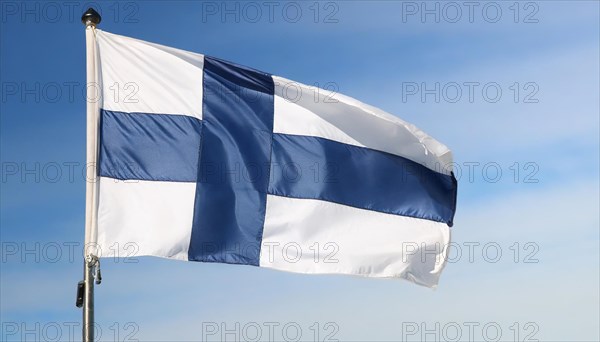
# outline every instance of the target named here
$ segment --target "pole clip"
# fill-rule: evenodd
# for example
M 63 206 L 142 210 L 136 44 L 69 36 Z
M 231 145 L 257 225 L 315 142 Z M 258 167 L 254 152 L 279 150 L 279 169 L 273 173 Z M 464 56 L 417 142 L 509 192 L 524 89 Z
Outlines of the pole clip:
M 89 254 L 86 258 L 86 262 L 88 265 L 92 270 L 92 274 L 95 280 L 95 284 L 99 285 L 101 283 L 102 279 L 100 265 L 100 259 L 95 255 Z

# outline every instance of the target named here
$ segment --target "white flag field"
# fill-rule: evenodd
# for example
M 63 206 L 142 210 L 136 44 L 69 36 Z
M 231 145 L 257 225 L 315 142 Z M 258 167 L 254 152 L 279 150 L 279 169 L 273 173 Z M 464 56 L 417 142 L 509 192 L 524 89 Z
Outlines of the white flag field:
M 97 166 L 91 225 L 86 231 L 86 242 L 96 244 L 98 257 L 130 256 L 133 250 L 137 256 L 148 255 L 182 260 L 249 265 L 299 273 L 352 275 L 381 278 L 403 278 L 421 285 L 435 287 L 446 262 L 451 228 L 456 207 L 457 182 L 452 172 L 452 154 L 448 148 L 413 125 L 381 110 L 346 96 L 303 84 L 213 57 L 95 30 L 95 72 L 101 94 L 95 110 Z

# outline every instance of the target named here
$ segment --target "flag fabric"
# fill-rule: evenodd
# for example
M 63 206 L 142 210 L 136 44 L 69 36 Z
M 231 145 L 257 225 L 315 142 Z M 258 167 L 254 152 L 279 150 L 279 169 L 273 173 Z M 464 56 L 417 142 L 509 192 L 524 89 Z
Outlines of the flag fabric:
M 346 96 L 292 81 L 219 59 L 97 30 L 97 72 L 101 94 L 99 118 L 97 251 L 100 257 L 146 255 L 193 261 L 250 265 L 301 273 L 325 273 L 380 277 L 404 278 L 422 285 L 435 286 L 444 267 L 456 202 L 457 183 L 451 171 L 452 156 L 449 149 L 414 126 L 390 114 Z

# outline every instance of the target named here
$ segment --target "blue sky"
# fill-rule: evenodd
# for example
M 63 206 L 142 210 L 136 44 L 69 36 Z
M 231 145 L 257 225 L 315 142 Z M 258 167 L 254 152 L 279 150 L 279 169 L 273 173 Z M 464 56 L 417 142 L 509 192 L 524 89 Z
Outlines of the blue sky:
M 491 340 L 516 341 L 528 337 L 546 341 L 599 340 L 599 201 L 600 7 L 597 1 L 493 2 L 475 2 L 472 18 L 465 3 L 427 2 L 427 9 L 438 9 L 439 21 L 433 13 L 422 16 L 421 2 L 371 1 L 273 3 L 268 2 L 128 1 L 95 3 L 103 14 L 102 30 L 227 59 L 307 84 L 330 85 L 340 92 L 400 116 L 450 146 L 460 169 L 458 207 L 452 234 L 457 248 L 441 279 L 439 288 L 434 291 L 401 281 L 363 279 L 344 276 L 309 276 L 238 266 L 182 262 L 143 257 L 132 263 L 109 259 L 102 261 L 104 282 L 96 290 L 96 317 L 104 340 L 220 340 L 224 329 L 240 329 L 224 337 L 252 338 L 258 325 L 261 339 L 292 340 L 297 329 L 303 341 L 323 340 L 327 335 L 338 340 L 451 340 L 459 331 L 461 340 Z M 79 17 L 87 5 L 76 2 L 2 2 L 0 34 L 1 100 L 1 254 L 0 305 L 2 340 L 68 340 L 79 337 L 81 311 L 74 306 L 75 284 L 81 279 L 84 212 L 85 108 L 85 39 Z M 470 100 L 468 84 L 475 88 Z M 216 326 L 217 334 L 206 336 Z

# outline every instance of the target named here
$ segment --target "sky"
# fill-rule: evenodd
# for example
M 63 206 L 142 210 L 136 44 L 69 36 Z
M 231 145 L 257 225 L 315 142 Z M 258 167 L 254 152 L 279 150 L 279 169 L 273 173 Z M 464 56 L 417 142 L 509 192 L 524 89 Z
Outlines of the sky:
M 459 189 L 456 215 L 452 229 L 453 249 L 436 291 L 400 280 L 374 280 L 347 276 L 294 274 L 253 267 L 176 261 L 147 257 L 102 260 L 103 283 L 96 287 L 96 318 L 100 341 L 203 341 L 246 340 L 275 341 L 533 341 L 600 341 L 599 135 L 600 131 L 600 3 L 596 1 L 475 1 L 471 2 L 411 1 L 231 2 L 209 1 L 95 1 L 0 1 L 0 63 L 1 77 L 0 128 L 1 189 L 0 194 L 0 341 L 38 340 L 65 341 L 80 340 L 81 310 L 75 307 L 76 283 L 81 280 L 84 224 L 85 100 L 85 38 L 80 16 L 90 4 L 102 13 L 102 30 L 229 60 L 303 83 L 336 91 L 383 109 L 412 123 L 453 149 Z

